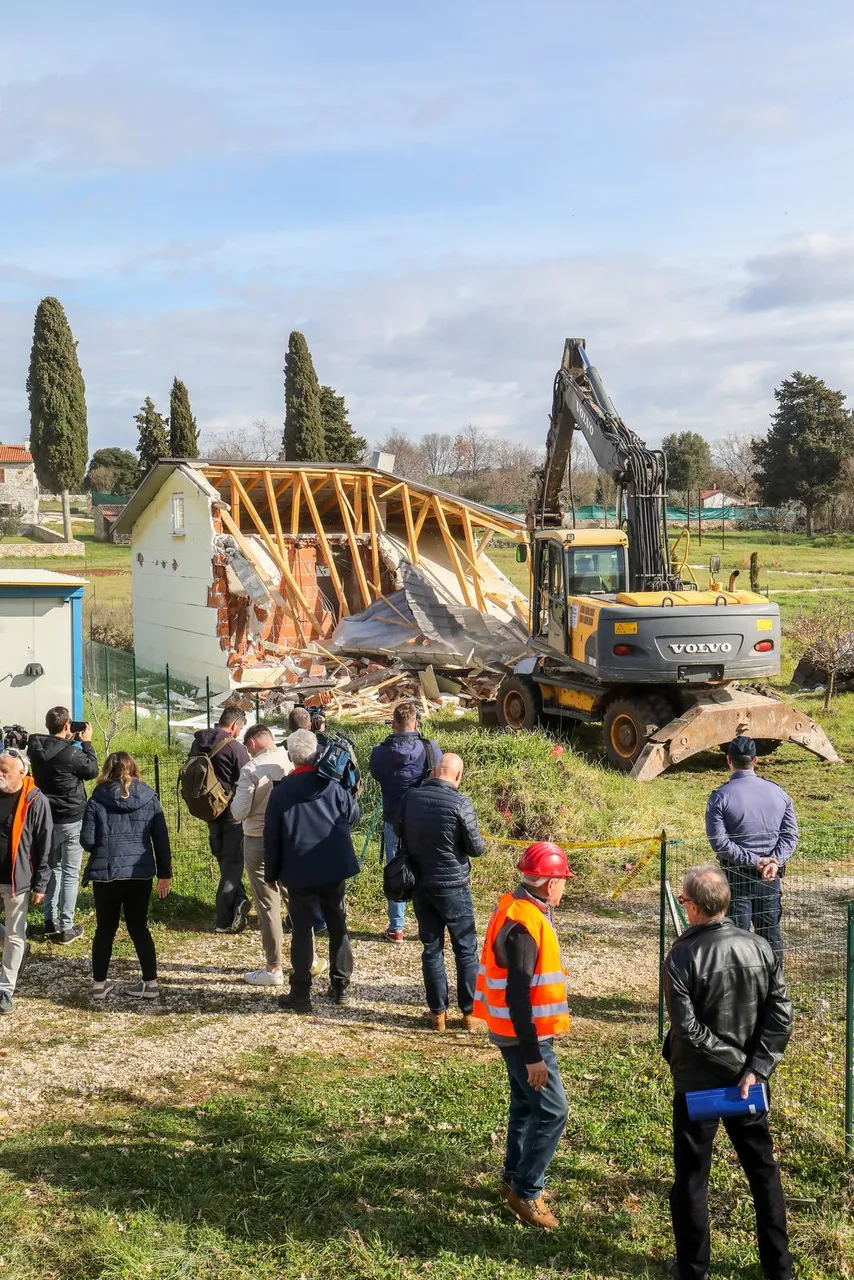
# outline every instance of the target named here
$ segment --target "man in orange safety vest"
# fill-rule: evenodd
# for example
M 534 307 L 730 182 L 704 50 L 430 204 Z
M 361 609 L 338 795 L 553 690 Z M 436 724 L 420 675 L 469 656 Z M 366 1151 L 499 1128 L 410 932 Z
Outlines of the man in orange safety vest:
M 575 878 L 562 849 L 551 842 L 536 842 L 526 850 L 517 866 L 523 877 L 516 889 L 500 898 L 488 926 L 479 969 L 473 1014 L 487 1023 L 490 1040 L 502 1051 L 511 1088 L 505 1164 L 499 1193 L 510 1210 L 523 1222 L 548 1230 L 559 1224 L 547 1204 L 544 1189 L 545 1176 L 567 1122 L 567 1101 L 553 1045 L 554 1037 L 568 1032 L 570 1021 L 560 948 L 552 920 L 552 909 L 561 901 L 567 878 Z

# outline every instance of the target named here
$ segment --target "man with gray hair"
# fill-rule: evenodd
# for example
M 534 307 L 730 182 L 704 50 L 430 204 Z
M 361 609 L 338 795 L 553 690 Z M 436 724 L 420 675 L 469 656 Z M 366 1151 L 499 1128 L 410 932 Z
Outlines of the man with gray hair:
M 708 1182 L 717 1120 L 693 1121 L 689 1115 L 686 1093 L 738 1085 L 744 1099 L 753 1083 L 767 1081 L 779 1063 L 792 1032 L 792 1008 L 777 957 L 767 941 L 740 928 L 726 914 L 730 904 L 730 887 L 721 868 L 711 863 L 685 872 L 680 898 L 690 926 L 674 944 L 664 964 L 664 991 L 671 1025 L 663 1049 L 674 1080 L 673 1139 L 675 1177 L 669 1199 L 677 1254 L 669 1273 L 678 1280 L 707 1280 L 710 1261 Z M 755 1210 L 760 1259 L 766 1280 L 792 1280 L 792 1259 L 789 1251 L 784 1197 L 766 1112 L 726 1117 L 723 1124 L 749 1182 Z
M 345 1005 L 354 963 L 347 929 L 345 899 L 346 881 L 359 871 L 350 829 L 359 819 L 359 807 L 353 795 L 336 780 L 320 776 L 314 768 L 318 750 L 317 736 L 303 728 L 290 734 L 286 746 L 294 770 L 276 785 L 268 802 L 264 826 L 265 880 L 269 886 L 280 882 L 288 891 L 292 933 L 291 949 L 292 971 L 289 993 L 278 997 L 279 1008 L 301 1014 L 312 1013 L 311 997 L 314 913 L 319 904 L 329 932 L 330 997 L 339 1005 Z
M 50 875 L 50 856 L 53 824 L 49 802 L 30 777 L 25 757 L 15 749 L 0 750 L 0 892 L 4 913 L 2 960 L 0 964 L 0 1015 L 10 1013 L 14 1006 L 13 996 L 26 950 L 27 909 L 31 900 L 34 906 L 43 903 Z

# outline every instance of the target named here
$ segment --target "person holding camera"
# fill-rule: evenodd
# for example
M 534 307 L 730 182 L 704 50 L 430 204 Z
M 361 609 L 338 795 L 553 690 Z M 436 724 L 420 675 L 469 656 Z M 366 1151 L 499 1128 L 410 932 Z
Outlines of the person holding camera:
M 43 904 L 44 933 L 57 943 L 68 944 L 81 940 L 85 930 L 74 922 L 83 854 L 80 838 L 81 826 L 87 799 L 84 783 L 98 777 L 99 765 L 92 743 L 92 725 L 87 722 L 73 722 L 67 707 L 55 706 L 45 716 L 46 735 L 30 735 L 27 749 L 34 782 L 49 803 L 53 823 L 52 842 L 49 860 L 50 876 Z

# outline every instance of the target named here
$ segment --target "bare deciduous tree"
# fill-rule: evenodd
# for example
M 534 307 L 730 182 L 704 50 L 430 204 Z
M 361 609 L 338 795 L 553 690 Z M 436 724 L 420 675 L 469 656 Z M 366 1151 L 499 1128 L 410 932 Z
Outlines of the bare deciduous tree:
M 422 438 L 421 445 L 425 463 L 429 475 L 435 477 L 443 477 L 455 474 L 455 463 L 456 455 L 453 437 L 449 434 L 437 433 L 428 433 Z
M 230 461 L 252 460 L 269 461 L 278 459 L 281 442 L 280 431 L 270 426 L 266 419 L 260 418 L 254 420 L 249 427 L 236 427 L 219 434 L 215 434 L 205 438 L 201 452 L 205 456 L 215 460 Z
M 824 709 L 828 711 L 835 691 L 837 674 L 843 666 L 850 667 L 852 660 L 852 635 L 854 631 L 854 603 L 844 596 L 828 595 L 819 598 L 815 607 L 808 612 L 800 612 L 789 630 L 789 638 L 796 651 L 810 660 L 814 666 L 825 673 L 825 686 Z
M 394 470 L 395 474 L 406 479 L 422 480 L 427 478 L 428 471 L 422 446 L 398 430 L 394 430 L 376 444 L 377 450 L 394 455 L 395 459 Z
M 712 443 L 712 455 L 715 466 L 720 473 L 724 488 L 745 505 L 757 501 L 757 489 L 754 477 L 757 467 L 753 447 L 755 438 L 747 434 L 731 433 Z

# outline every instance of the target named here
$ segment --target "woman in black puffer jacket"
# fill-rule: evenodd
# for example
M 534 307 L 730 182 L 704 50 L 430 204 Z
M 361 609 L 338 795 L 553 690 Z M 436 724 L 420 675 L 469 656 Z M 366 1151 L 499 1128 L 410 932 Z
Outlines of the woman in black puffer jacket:
M 83 877 L 83 884 L 92 883 L 97 923 L 92 949 L 93 999 L 103 1000 L 115 984 L 107 981 L 113 943 L 124 909 L 125 923 L 141 965 L 143 981 L 127 989 L 127 994 L 155 1000 L 159 995 L 154 943 L 148 925 L 148 912 L 155 873 L 159 899 L 170 893 L 172 871 L 169 836 L 162 808 L 154 791 L 140 779 L 138 764 L 127 751 L 109 754 L 84 812 L 80 840 L 90 855 Z

